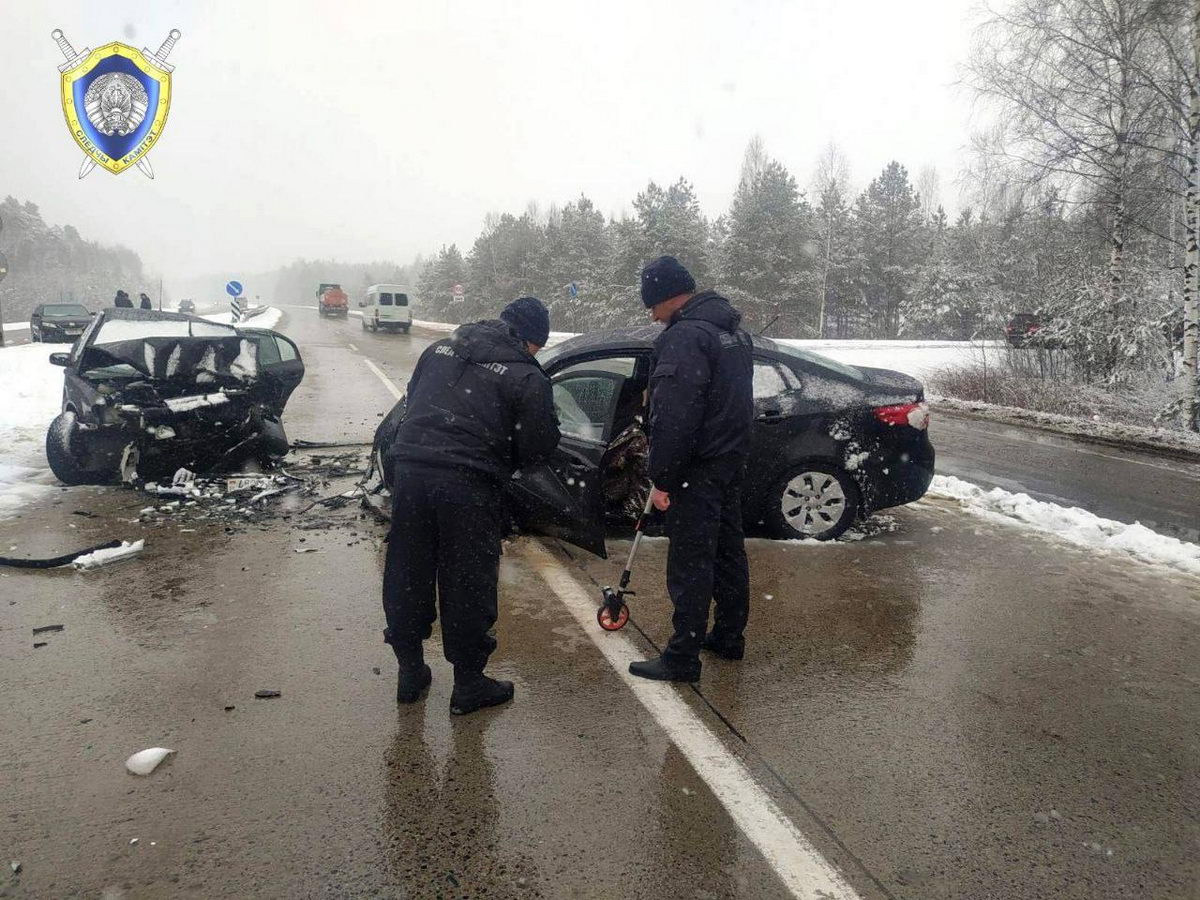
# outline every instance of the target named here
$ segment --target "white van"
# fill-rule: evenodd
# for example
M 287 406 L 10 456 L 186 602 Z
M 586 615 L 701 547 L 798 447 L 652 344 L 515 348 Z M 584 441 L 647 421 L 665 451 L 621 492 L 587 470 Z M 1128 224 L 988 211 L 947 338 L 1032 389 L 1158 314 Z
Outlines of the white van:
M 401 330 L 408 334 L 412 319 L 408 296 L 403 285 L 391 284 L 379 284 L 368 287 L 364 298 L 358 302 L 362 312 L 362 330 L 377 331 L 381 329 L 392 330 Z

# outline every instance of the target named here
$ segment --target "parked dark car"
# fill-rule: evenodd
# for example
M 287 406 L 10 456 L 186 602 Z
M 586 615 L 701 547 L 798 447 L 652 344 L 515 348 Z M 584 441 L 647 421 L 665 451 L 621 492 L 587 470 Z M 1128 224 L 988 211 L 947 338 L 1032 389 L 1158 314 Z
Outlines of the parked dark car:
M 189 299 L 184 299 L 179 301 L 178 307 L 178 311 L 183 314 L 195 315 L 196 311 L 196 306 L 193 300 Z
M 924 495 L 933 477 L 935 453 L 928 436 L 929 414 L 920 382 L 904 374 L 884 369 L 848 366 L 807 351 L 758 337 L 754 338 L 754 398 L 756 414 L 743 498 L 743 513 L 748 530 L 780 538 L 832 540 L 869 512 L 915 501 Z M 605 489 L 618 474 L 617 443 L 628 446 L 626 437 L 639 426 L 651 365 L 652 342 L 660 330 L 656 325 L 585 334 L 541 351 L 538 358 L 551 378 L 563 438 L 550 464 L 519 472 L 510 484 L 509 494 L 516 523 L 525 530 L 555 536 L 603 557 L 607 515 L 615 499 Z M 404 411 L 399 403 L 377 431 L 376 450 L 383 450 Z
M 283 335 L 265 329 L 233 327 L 175 313 L 114 308 L 101 311 L 69 353 L 52 353 L 50 361 L 65 368 L 62 411 L 49 426 L 46 442 L 47 459 L 54 474 L 65 484 L 106 483 L 172 475 L 180 466 L 198 472 L 229 469 L 252 457 L 269 463 L 287 453 L 290 446 L 280 421 L 287 400 L 304 375 L 304 365 L 296 345 Z
M 35 307 L 30 320 L 31 342 L 63 342 L 74 343 L 90 323 L 94 314 L 81 304 L 61 303 L 59 304 L 42 304 Z

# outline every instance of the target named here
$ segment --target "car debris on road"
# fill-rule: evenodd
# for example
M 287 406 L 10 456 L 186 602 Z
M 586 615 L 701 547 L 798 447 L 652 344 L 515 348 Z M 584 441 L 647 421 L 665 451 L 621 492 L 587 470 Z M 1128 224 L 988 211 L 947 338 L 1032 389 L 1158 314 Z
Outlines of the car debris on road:
M 150 774 L 169 756 L 177 752 L 171 749 L 159 747 L 151 747 L 131 755 L 125 762 L 125 767 L 131 774 L 145 776 Z

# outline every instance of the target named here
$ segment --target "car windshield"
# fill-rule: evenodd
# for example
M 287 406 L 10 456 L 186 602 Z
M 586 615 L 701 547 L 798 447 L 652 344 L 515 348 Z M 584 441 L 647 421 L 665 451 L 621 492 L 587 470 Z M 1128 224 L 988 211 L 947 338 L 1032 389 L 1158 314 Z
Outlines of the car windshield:
M 89 311 L 82 305 L 74 304 L 57 304 L 44 306 L 42 312 L 43 316 L 60 316 L 65 317 L 69 316 L 80 317 L 85 317 L 90 315 Z

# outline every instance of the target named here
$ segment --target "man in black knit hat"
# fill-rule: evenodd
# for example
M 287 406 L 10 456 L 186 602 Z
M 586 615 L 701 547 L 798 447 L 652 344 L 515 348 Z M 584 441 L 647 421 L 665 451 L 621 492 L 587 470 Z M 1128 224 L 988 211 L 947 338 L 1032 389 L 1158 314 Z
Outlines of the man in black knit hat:
M 727 659 L 742 659 L 749 608 L 748 564 L 744 546 L 740 498 L 753 418 L 751 337 L 739 327 L 741 316 L 723 296 L 711 291 L 697 293 L 693 277 L 674 257 L 664 256 L 651 262 L 642 272 L 641 296 L 653 320 L 667 326 L 655 342 L 655 360 L 650 382 L 649 465 L 654 506 L 666 514 L 668 541 L 667 584 L 674 607 L 673 635 L 658 659 L 630 664 L 631 674 L 658 680 L 697 681 L 701 671 L 701 647 Z M 707 635 L 710 602 L 716 604 L 713 628 Z
M 392 646 L 399 664 L 397 701 L 415 703 L 431 682 L 431 671 L 423 657 L 423 641 L 429 637 L 440 606 L 444 654 L 455 670 L 450 712 L 460 715 L 511 700 L 514 685 L 484 676 L 484 667 L 497 642 L 489 633 L 497 618 L 497 588 L 500 544 L 504 529 L 502 487 L 515 471 L 547 460 L 560 438 L 549 380 L 533 356 L 548 341 L 549 317 L 545 306 L 534 297 L 521 297 L 502 310 L 499 319 L 462 325 L 449 338 L 434 343 L 422 353 L 408 385 L 405 415 L 383 461 L 393 472 L 393 508 L 383 587 L 383 604 L 387 622 L 385 640 Z

